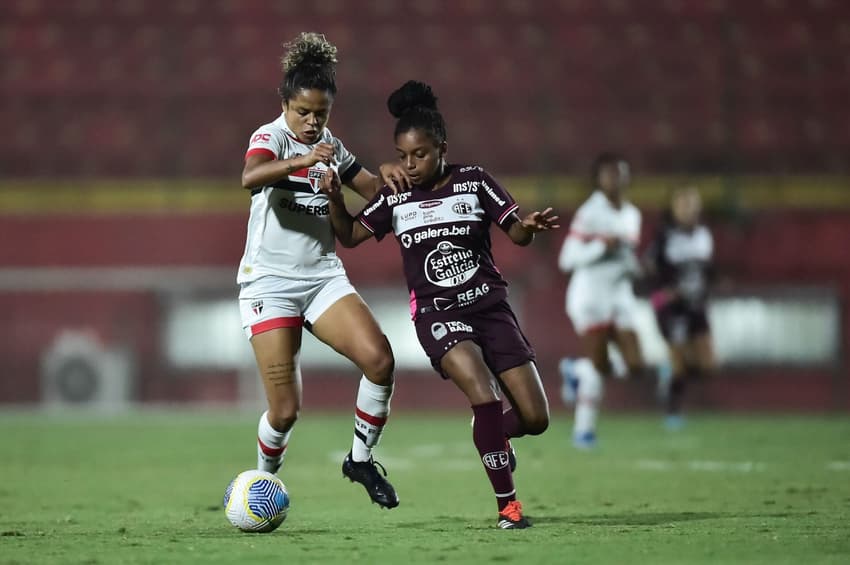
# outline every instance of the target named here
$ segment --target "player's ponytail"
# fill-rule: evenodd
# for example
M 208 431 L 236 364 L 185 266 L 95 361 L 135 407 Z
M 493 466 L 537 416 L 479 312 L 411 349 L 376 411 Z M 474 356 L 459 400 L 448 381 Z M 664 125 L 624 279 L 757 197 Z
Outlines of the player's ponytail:
M 413 129 L 420 129 L 426 132 L 437 145 L 446 141 L 447 135 L 445 122 L 437 107 L 437 98 L 430 86 L 424 83 L 412 80 L 407 82 L 391 94 L 387 101 L 387 106 L 390 113 L 398 120 L 394 132 L 395 136 Z
M 303 32 L 295 40 L 288 42 L 283 45 L 285 52 L 281 59 L 282 69 L 284 73 L 284 77 L 278 92 L 284 100 L 289 100 L 301 89 L 319 89 L 327 92 L 332 96 L 336 94 L 337 90 L 335 82 L 335 70 L 337 62 L 337 48 L 325 39 L 324 34 Z

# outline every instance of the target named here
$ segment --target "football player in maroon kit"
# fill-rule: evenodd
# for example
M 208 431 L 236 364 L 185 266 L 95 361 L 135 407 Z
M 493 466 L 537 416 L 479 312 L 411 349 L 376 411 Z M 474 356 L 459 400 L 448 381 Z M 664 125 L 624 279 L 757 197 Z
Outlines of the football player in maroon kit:
M 512 475 L 516 462 L 509 438 L 541 434 L 549 425 L 548 403 L 535 362 L 535 353 L 524 335 L 507 300 L 507 283 L 493 262 L 489 227 L 495 223 L 516 245 L 529 245 L 536 233 L 559 227 L 551 208 L 519 218 L 514 198 L 479 166 L 446 163 L 447 131 L 430 86 L 411 80 L 390 95 L 387 106 L 397 121 L 394 134 L 397 153 L 413 189 L 396 194 L 391 187 L 383 187 L 354 219 L 346 210 L 337 173 L 328 171 L 322 181 L 322 189 L 329 196 L 331 220 L 339 242 L 346 247 L 353 247 L 374 236 L 379 240 L 393 230 L 400 246 L 410 298 L 411 313 L 420 343 L 440 376 L 453 381 L 469 400 L 473 413 L 473 439 L 496 496 L 499 512 L 497 525 L 504 530 L 529 527 L 517 497 Z M 509 402 L 503 412 L 502 395 Z

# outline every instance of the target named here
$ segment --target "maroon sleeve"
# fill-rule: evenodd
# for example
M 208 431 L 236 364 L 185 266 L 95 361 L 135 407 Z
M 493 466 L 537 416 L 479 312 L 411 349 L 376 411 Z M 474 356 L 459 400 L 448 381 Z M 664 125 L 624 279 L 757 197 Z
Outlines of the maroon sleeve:
M 371 232 L 372 232 L 377 240 L 381 240 L 388 232 L 392 231 L 393 226 L 392 221 L 392 210 L 389 205 L 387 197 L 392 194 L 392 190 L 385 185 L 367 204 L 355 218 L 358 221 Z
M 490 175 L 485 171 L 481 170 L 481 189 L 478 193 L 478 197 L 482 207 L 493 222 L 500 226 L 503 230 L 507 230 L 515 221 L 516 216 L 512 213 L 517 212 L 518 206 L 511 195 Z

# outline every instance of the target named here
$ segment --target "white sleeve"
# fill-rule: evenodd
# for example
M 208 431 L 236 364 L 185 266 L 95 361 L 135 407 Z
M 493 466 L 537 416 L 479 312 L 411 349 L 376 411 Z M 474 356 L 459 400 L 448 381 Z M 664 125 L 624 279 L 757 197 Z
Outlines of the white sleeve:
M 338 165 L 337 170 L 340 177 L 343 177 L 345 173 L 349 168 L 349 167 L 355 163 L 356 159 L 353 153 L 350 152 L 338 138 L 334 137 L 333 139 L 333 143 L 335 147 L 335 156 Z
M 599 261 L 604 255 L 606 251 L 606 243 L 600 238 L 595 238 L 586 240 L 573 235 L 568 235 L 563 244 L 559 257 L 559 269 L 564 272 L 569 272 L 573 270 Z
M 272 127 L 265 125 L 258 129 L 252 134 L 245 157 L 246 158 L 254 154 L 267 154 L 274 159 L 280 159 L 284 148 L 282 135 Z
M 641 213 L 639 209 L 633 206 L 634 214 L 634 220 L 631 231 L 627 235 L 629 241 L 632 245 L 636 247 L 640 244 L 640 240 L 642 223 L 642 217 Z
M 597 262 L 605 255 L 607 248 L 604 239 L 595 233 L 591 219 L 587 209 L 580 208 L 571 224 L 569 233 L 560 251 L 558 264 L 561 271 L 566 272 Z

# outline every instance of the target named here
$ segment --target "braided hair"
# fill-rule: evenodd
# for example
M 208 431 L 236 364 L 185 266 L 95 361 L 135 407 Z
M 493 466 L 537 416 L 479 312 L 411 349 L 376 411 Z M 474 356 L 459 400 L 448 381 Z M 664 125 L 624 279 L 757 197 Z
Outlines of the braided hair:
M 445 120 L 437 108 L 437 99 L 430 86 L 422 82 L 410 80 L 392 93 L 388 98 L 387 105 L 389 112 L 398 120 L 394 132 L 395 137 L 410 130 L 417 129 L 423 130 L 431 139 L 438 146 L 447 140 Z
M 285 52 L 281 59 L 282 68 L 284 76 L 278 91 L 283 100 L 287 101 L 294 97 L 298 91 L 306 89 L 316 89 L 328 92 L 332 96 L 336 95 L 335 71 L 337 60 L 337 48 L 326 40 L 323 34 L 308 32 L 303 32 L 295 40 L 288 42 L 283 45 Z

